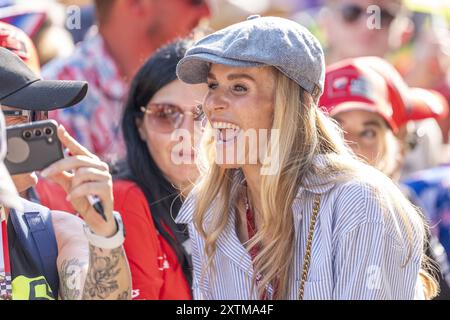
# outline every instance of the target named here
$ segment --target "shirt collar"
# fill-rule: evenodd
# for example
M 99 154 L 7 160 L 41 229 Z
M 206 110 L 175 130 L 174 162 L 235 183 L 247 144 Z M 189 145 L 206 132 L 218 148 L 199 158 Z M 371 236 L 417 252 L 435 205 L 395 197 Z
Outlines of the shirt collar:
M 305 191 L 316 194 L 323 194 L 327 192 L 335 186 L 335 175 L 331 174 L 322 175 L 315 172 L 308 172 L 305 177 L 298 191 L 298 195 Z M 313 160 L 313 167 L 317 170 L 321 170 L 325 168 L 328 164 L 327 156 L 322 154 L 323 155 L 316 155 Z

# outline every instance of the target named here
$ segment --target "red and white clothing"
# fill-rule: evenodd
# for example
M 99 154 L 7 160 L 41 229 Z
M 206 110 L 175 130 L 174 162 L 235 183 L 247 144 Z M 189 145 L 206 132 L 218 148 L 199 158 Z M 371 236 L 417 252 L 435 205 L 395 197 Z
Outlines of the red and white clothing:
M 0 233 L 0 247 L 1 251 L 0 258 L 0 300 L 8 300 L 12 299 L 12 293 L 11 274 L 9 253 L 8 242 L 8 238 L 6 226 L 6 217 L 4 209 L 0 207 L 0 220 L 1 224 Z
M 191 292 L 189 286 L 175 252 L 164 238 L 158 232 L 153 220 L 147 200 L 140 188 L 133 182 L 122 180 L 116 180 L 113 187 L 115 204 L 115 209 L 121 213 L 126 232 L 126 237 L 124 245 L 125 250 L 129 263 L 132 275 L 133 295 L 133 299 L 166 300 L 191 299 Z M 170 229 L 166 229 L 170 234 Z
M 49 117 L 64 125 L 68 132 L 81 144 L 105 161 L 109 162 L 123 158 L 126 150 L 121 132 L 121 117 L 128 90 L 128 85 L 121 75 L 118 67 L 109 52 L 101 35 L 93 29 L 83 42 L 79 43 L 73 54 L 69 58 L 58 59 L 46 64 L 42 71 L 43 78 L 53 80 L 81 80 L 89 82 L 89 90 L 83 101 L 70 108 L 53 110 L 49 113 Z

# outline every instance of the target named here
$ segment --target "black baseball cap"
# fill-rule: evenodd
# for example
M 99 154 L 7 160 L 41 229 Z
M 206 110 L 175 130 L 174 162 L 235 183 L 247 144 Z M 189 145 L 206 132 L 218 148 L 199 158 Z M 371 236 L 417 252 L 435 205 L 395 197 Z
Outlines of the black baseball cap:
M 14 53 L 9 50 L 4 48 L 0 48 L 0 104 L 11 107 L 28 110 L 45 111 L 73 106 L 82 100 L 86 95 L 88 88 L 87 82 L 81 81 L 49 80 L 44 80 L 36 76 L 32 70 Z

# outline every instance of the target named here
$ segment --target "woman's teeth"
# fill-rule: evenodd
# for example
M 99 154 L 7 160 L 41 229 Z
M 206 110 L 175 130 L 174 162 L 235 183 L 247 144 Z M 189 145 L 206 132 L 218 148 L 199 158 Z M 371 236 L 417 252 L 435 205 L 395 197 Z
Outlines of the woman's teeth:
M 213 124 L 213 128 L 218 129 L 229 129 L 240 130 L 240 127 L 236 125 L 231 123 L 221 122 L 214 122 Z
M 218 132 L 218 140 L 225 142 L 231 141 L 232 140 L 237 136 L 241 129 L 240 127 L 236 125 L 231 123 L 221 122 L 216 122 L 212 124 L 213 128 L 217 130 Z

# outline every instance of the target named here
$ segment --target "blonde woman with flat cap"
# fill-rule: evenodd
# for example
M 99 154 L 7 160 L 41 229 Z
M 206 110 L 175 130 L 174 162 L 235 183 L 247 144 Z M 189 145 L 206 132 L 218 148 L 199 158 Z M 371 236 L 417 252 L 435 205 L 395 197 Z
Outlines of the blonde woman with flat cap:
M 282 18 L 253 16 L 245 21 L 218 31 L 198 41 L 178 64 L 177 73 L 182 81 L 193 84 L 207 82 L 209 90 L 202 106 L 208 120 L 202 139 L 199 162 L 201 176 L 185 202 L 177 218 L 178 223 L 188 223 L 192 242 L 194 273 L 193 290 L 196 299 L 410 299 L 430 297 L 436 292 L 424 290 L 423 281 L 434 282 L 428 274 L 418 275 L 423 263 L 425 227 L 422 217 L 391 181 L 378 171 L 360 162 L 345 145 L 337 125 L 324 115 L 317 106 L 318 98 L 324 90 L 324 61 L 322 48 L 316 38 L 299 24 Z M 239 139 L 250 137 L 252 131 L 270 133 L 270 142 L 264 150 L 262 135 L 256 134 L 256 150 L 247 146 L 240 150 Z M 257 163 L 252 162 L 253 151 L 259 156 Z M 244 155 L 240 158 L 234 155 L 236 150 Z

